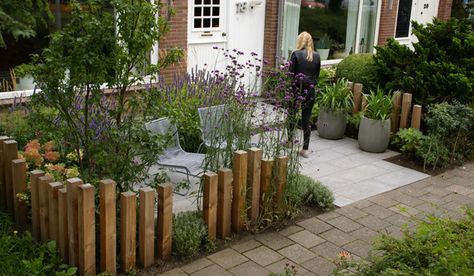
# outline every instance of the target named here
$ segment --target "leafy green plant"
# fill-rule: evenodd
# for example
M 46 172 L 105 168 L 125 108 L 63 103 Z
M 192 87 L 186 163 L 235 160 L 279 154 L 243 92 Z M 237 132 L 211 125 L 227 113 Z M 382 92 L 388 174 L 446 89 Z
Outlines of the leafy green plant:
M 354 114 L 349 114 L 347 117 L 347 121 L 348 125 L 351 125 L 357 129 L 358 129 L 361 121 L 362 115 L 363 117 L 363 112 L 358 112 Z
M 367 53 L 359 53 L 350 55 L 345 58 L 337 65 L 336 70 L 336 79 L 344 78 L 355 83 L 361 83 L 363 86 L 363 91 L 368 94 L 372 89 L 376 89 L 378 84 L 377 75 L 377 68 L 374 63 L 373 54 Z
M 272 272 L 268 275 L 271 276 L 293 276 L 297 274 L 297 270 L 295 266 L 290 264 L 286 263 L 284 268 L 283 271 L 283 272 L 275 274 L 275 273 Z
M 421 147 L 424 142 L 426 138 L 421 131 L 413 128 L 405 128 L 399 130 L 392 138 L 391 144 L 398 148 L 401 152 L 410 155 L 414 155 L 420 151 Z
M 334 201 L 334 197 L 331 191 L 325 186 L 319 182 L 314 180 L 310 177 L 304 175 L 298 174 L 297 179 L 294 183 L 294 187 L 288 187 L 286 195 L 288 200 L 292 201 L 295 205 L 300 206 L 306 204 L 316 207 L 322 210 L 326 210 L 332 208 Z
M 336 110 L 348 111 L 353 105 L 353 101 L 352 94 L 349 89 L 347 85 L 347 81 L 344 79 L 339 79 L 331 85 L 326 85 L 321 91 L 316 100 L 320 108 L 325 108 L 329 109 Z
M 50 241 L 44 244 L 40 244 L 34 241 L 29 232 L 19 233 L 13 226 L 12 222 L 7 214 L 0 212 L 0 275 L 52 275 L 71 276 L 76 274 L 77 268 L 62 264 L 61 260 L 56 249 L 56 245 L 54 241 Z
M 456 221 L 448 218 L 442 218 L 430 216 L 425 220 L 416 220 L 420 224 L 414 232 L 407 228 L 403 229 L 403 239 L 397 239 L 385 234 L 376 242 L 375 249 L 380 250 L 383 254 L 372 255 L 367 260 L 359 261 L 353 261 L 349 253 L 341 254 L 337 262 L 336 275 L 461 275 L 474 275 L 474 261 L 472 257 L 474 245 L 474 214 L 472 209 L 467 209 L 465 218 Z
M 405 91 L 413 94 L 414 102 L 424 105 L 439 103 L 446 101 L 451 102 L 455 100 L 467 104 L 474 100 L 474 36 L 470 22 L 453 18 L 445 22 L 436 18 L 431 24 L 424 25 L 414 22 L 412 31 L 419 41 L 413 44 L 414 51 L 410 50 L 407 46 L 399 44 L 395 39 L 391 39 L 383 46 L 376 47 L 377 51 L 374 59 L 380 84 L 388 89 Z
M 389 119 L 392 109 L 392 104 L 391 93 L 385 93 L 382 89 L 378 87 L 375 91 L 371 89 L 371 93 L 367 97 L 367 103 L 366 108 L 364 112 L 364 116 L 370 119 L 379 120 L 384 120 Z
M 20 148 L 25 146 L 27 142 L 35 137 L 35 133 L 32 127 L 29 125 L 27 116 L 25 110 L 17 110 L 0 115 L 1 119 L 0 124 L 1 132 L 6 135 L 14 138 L 17 142 Z
M 172 241 L 173 245 L 172 247 L 176 255 L 183 257 L 189 257 L 197 255 L 204 244 L 203 243 L 207 234 L 207 229 L 205 224 L 200 213 L 198 212 L 184 212 L 173 216 L 173 226 Z

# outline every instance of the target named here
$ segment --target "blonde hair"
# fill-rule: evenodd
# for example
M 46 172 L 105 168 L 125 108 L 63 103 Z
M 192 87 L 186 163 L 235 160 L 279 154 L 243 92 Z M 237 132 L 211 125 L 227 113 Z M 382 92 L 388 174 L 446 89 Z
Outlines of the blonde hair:
M 298 35 L 296 43 L 296 50 L 299 50 L 306 49 L 307 55 L 307 60 L 311 62 L 313 59 L 314 48 L 312 36 L 307 32 L 303 32 Z

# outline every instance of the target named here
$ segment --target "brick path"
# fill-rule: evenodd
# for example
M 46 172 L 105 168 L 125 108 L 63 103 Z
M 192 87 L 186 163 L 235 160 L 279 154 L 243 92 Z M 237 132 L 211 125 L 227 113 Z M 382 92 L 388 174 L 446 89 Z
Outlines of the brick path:
M 414 227 L 414 222 L 409 219 L 411 215 L 422 218 L 429 214 L 458 218 L 463 216 L 459 208 L 467 204 L 474 207 L 474 162 L 463 167 L 457 168 L 435 177 L 431 177 L 379 195 L 368 198 L 312 218 L 307 219 L 278 232 L 273 232 L 256 235 L 231 247 L 195 261 L 182 267 L 169 271 L 163 275 L 241 275 L 250 276 L 267 275 L 271 272 L 282 273 L 286 263 L 295 265 L 297 269 L 297 275 L 330 275 L 335 266 L 331 261 L 335 258 L 336 254 L 344 250 L 352 253 L 356 257 L 366 257 L 371 248 L 371 242 L 381 233 L 386 233 L 400 238 L 402 225 L 406 224 L 410 227 Z

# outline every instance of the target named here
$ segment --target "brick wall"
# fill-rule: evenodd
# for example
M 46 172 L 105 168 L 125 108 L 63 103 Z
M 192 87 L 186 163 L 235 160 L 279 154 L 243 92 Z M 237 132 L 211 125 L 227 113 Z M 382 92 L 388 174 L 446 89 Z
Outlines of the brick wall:
M 279 5 L 277 0 L 267 0 L 266 3 L 265 29 L 264 32 L 264 59 L 268 61 L 268 66 L 274 67 L 277 54 L 277 43 L 278 21 L 278 7 Z
M 452 0 L 439 0 L 438 15 L 438 17 L 442 20 L 446 20 L 451 17 Z
M 388 0 L 384 0 L 380 2 L 382 2 L 380 20 L 379 33 L 378 40 L 378 44 L 381 45 L 385 44 L 386 40 L 389 38 L 394 37 L 395 33 L 396 18 L 397 14 L 399 0 L 393 0 L 391 7 Z
M 159 42 L 159 49 L 160 55 L 165 54 L 168 48 L 174 47 L 179 47 L 184 49 L 185 53 L 183 58 L 180 63 L 170 66 L 161 72 L 161 76 L 168 80 L 172 78 L 176 74 L 181 74 L 186 72 L 187 68 L 186 58 L 187 42 L 187 29 L 188 7 L 188 1 L 184 0 L 177 0 L 173 1 L 170 1 L 176 13 L 169 18 L 169 31 L 164 39 Z M 168 16 L 165 12 L 162 16 Z

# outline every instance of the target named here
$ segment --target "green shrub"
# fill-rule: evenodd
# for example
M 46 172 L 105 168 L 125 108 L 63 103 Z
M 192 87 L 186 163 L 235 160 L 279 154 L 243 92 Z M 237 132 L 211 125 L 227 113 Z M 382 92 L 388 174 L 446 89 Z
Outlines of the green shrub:
M 420 149 L 426 138 L 421 131 L 413 128 L 405 128 L 399 130 L 392 138 L 391 144 L 398 148 L 401 152 L 412 156 L 416 154 Z
M 12 112 L 6 113 L 1 115 L 0 126 L 2 132 L 6 135 L 14 138 L 17 142 L 20 148 L 25 147 L 26 143 L 35 137 L 35 133 L 29 124 L 25 110 L 17 110 Z
M 378 84 L 376 67 L 373 59 L 373 55 L 368 53 L 362 53 L 350 55 L 342 60 L 337 66 L 336 73 L 336 79 L 344 78 L 350 81 L 357 83 L 362 83 L 364 92 L 368 93 L 371 89 L 375 89 Z
M 432 24 L 422 25 L 414 22 L 412 32 L 418 37 L 418 42 L 413 44 L 414 51 L 410 50 L 406 45 L 400 45 L 395 39 L 390 39 L 385 46 L 376 47 L 378 52 L 374 57 L 378 78 L 384 87 L 394 90 L 402 90 L 413 94 L 414 102 L 424 105 L 446 101 L 450 102 L 457 100 L 465 104 L 472 102 L 474 98 L 474 34 L 468 21 L 460 21 L 454 18 L 445 22 L 435 19 Z
M 174 215 L 173 220 L 172 247 L 176 255 L 183 257 L 187 257 L 196 256 L 199 252 L 202 246 L 204 246 L 205 239 L 207 236 L 207 228 L 199 212 L 185 212 Z
M 397 239 L 384 234 L 377 242 L 374 249 L 381 250 L 383 254 L 376 256 L 371 256 L 367 261 L 359 262 L 354 262 L 347 256 L 341 256 L 337 261 L 339 275 L 343 274 L 344 268 L 347 275 L 474 275 L 474 260 L 473 256 L 474 248 L 474 215 L 472 210 L 468 210 L 465 218 L 461 220 L 457 221 L 451 219 L 430 217 L 425 221 L 419 220 L 420 224 L 414 233 L 405 228 L 403 239 Z
M 45 244 L 39 244 L 34 241 L 29 232 L 24 233 L 20 233 L 15 230 L 12 222 L 7 214 L 0 212 L 0 275 L 60 275 L 64 276 L 69 275 L 75 275 L 77 268 L 63 264 L 57 252 L 55 242 L 51 241 Z
M 310 177 L 304 175 L 298 174 L 297 176 L 298 180 L 294 182 L 295 186 L 291 190 L 287 190 L 287 199 L 293 202 L 297 206 L 301 206 L 307 204 L 318 208 L 322 210 L 330 209 L 333 205 L 334 201 L 334 197 L 331 191 L 327 187 L 316 181 Z

